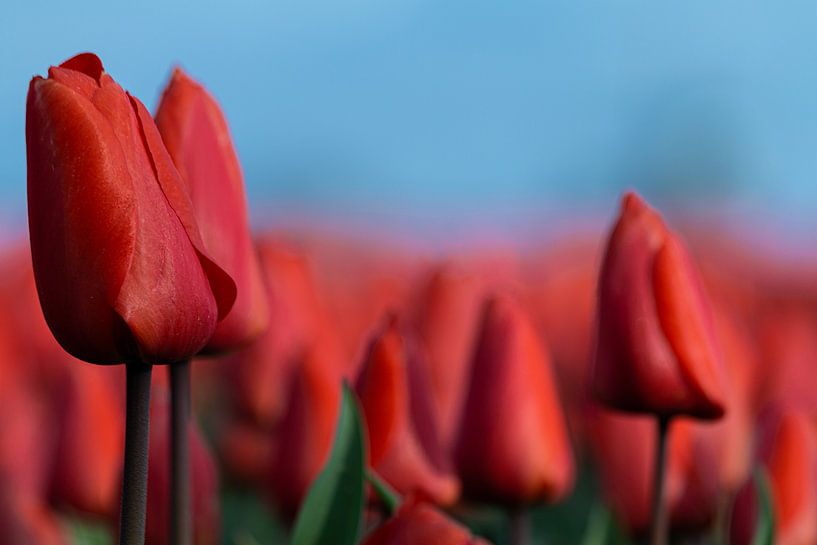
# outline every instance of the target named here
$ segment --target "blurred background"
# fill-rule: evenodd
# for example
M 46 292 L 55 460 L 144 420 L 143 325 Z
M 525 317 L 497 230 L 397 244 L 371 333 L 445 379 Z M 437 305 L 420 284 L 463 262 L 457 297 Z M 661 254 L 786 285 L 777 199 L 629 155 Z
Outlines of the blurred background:
M 817 38 L 813 31 L 817 7 L 804 1 L 781 5 L 693 1 L 667 5 L 650 2 L 508 2 L 411 0 L 174 2 L 153 0 L 132 5 L 96 0 L 80 2 L 5 2 L 0 26 L 0 225 L 6 238 L 25 231 L 24 105 L 28 79 L 81 50 L 96 51 L 119 82 L 153 108 L 173 65 L 180 64 L 209 87 L 225 108 L 245 171 L 254 224 L 258 226 L 309 226 L 400 237 L 435 246 L 489 239 L 522 244 L 542 238 L 549 228 L 597 217 L 609 223 L 620 190 L 633 186 L 662 209 L 680 207 L 699 215 L 715 214 L 739 226 L 749 223 L 787 232 L 787 242 L 803 240 L 817 227 L 817 160 Z

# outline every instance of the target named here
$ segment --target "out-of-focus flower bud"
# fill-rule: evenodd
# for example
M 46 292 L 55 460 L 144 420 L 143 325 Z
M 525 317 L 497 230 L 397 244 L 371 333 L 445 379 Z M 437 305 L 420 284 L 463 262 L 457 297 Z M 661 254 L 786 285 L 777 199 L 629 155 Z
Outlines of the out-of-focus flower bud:
M 696 271 L 680 239 L 666 227 L 661 217 L 633 192 L 623 197 L 620 215 L 609 238 L 598 285 L 598 323 L 596 353 L 592 384 L 595 395 L 602 402 L 613 408 L 668 417 L 681 414 L 710 419 L 722 417 L 725 404 L 720 352 L 716 344 L 711 312 Z
M 357 382 L 357 388 L 367 425 L 370 463 L 372 468 L 401 494 L 412 495 L 443 505 L 449 505 L 456 501 L 460 490 L 456 477 L 434 464 L 439 457 L 439 440 L 435 446 L 434 430 L 426 430 L 428 440 L 424 445 L 419 425 L 433 426 L 433 421 L 419 422 L 420 404 L 431 405 L 427 383 L 413 388 L 411 382 L 420 380 L 417 374 L 425 370 L 419 367 L 418 357 L 411 354 L 407 339 L 401 334 L 396 319 L 392 318 L 371 343 Z M 437 454 L 428 451 L 436 448 Z
M 573 485 L 574 463 L 561 407 L 552 376 L 549 357 L 527 316 L 513 299 L 507 296 L 495 296 L 484 304 L 468 394 L 455 455 L 456 463 L 466 495 L 476 498 L 499 501 L 510 504 L 522 504 L 538 500 L 553 502 L 564 496 Z

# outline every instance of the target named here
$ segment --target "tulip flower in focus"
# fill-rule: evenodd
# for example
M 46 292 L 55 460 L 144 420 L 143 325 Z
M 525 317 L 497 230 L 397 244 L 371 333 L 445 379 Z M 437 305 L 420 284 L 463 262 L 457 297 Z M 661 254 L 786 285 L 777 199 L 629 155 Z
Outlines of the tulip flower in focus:
M 550 367 L 549 356 L 529 320 L 515 301 L 507 296 L 496 296 L 486 301 L 482 313 L 480 330 L 474 356 L 471 380 L 455 454 L 456 463 L 467 496 L 517 505 L 540 500 L 552 502 L 564 496 L 572 486 L 574 470 L 571 448 Z
M 667 228 L 660 216 L 633 192 L 623 197 L 620 215 L 609 239 L 599 279 L 598 292 L 597 342 L 592 385 L 597 398 L 610 407 L 622 410 L 651 413 L 665 417 L 682 414 L 711 420 L 723 415 L 725 402 L 722 381 L 720 356 L 716 342 L 710 309 L 693 264 L 679 238 Z
M 401 494 L 410 495 L 445 506 L 450 505 L 458 498 L 459 484 L 456 478 L 437 464 L 442 464 L 439 442 L 432 418 L 422 419 L 422 413 L 431 417 L 431 401 L 428 389 L 428 381 L 421 382 L 420 374 L 426 369 L 419 366 L 417 357 L 411 353 L 407 340 L 400 332 L 396 319 L 392 318 L 372 342 L 357 382 L 357 389 L 367 425 L 370 464 L 375 471 Z M 425 412 L 420 405 L 425 405 Z
M 155 116 L 155 121 L 166 147 L 186 186 L 203 242 L 218 264 L 233 278 L 238 288 L 235 303 L 226 318 L 219 322 L 205 349 L 206 352 L 216 352 L 235 348 L 246 344 L 264 331 L 268 322 L 268 312 L 262 278 L 249 231 L 248 218 L 243 178 L 239 162 L 233 147 L 226 120 L 217 102 L 201 85 L 190 78 L 180 68 L 176 68 L 163 94 Z
M 313 347 L 304 355 L 295 372 L 291 381 L 288 410 L 279 427 L 271 459 L 269 480 L 276 503 L 284 515 L 290 519 L 294 516 L 309 487 L 325 464 L 332 446 L 341 398 L 341 378 L 336 362 L 328 360 L 318 347 Z
M 404 503 L 394 517 L 375 530 L 363 541 L 363 545 L 413 545 L 417 544 L 452 545 L 490 545 L 485 541 L 475 537 L 464 527 L 453 521 L 429 505 L 410 500 Z
M 817 542 L 817 473 L 817 433 L 812 420 L 797 410 L 779 409 L 765 414 L 761 430 L 758 452 L 760 462 L 768 473 L 774 516 L 776 545 L 809 545 Z M 757 515 L 756 503 L 757 497 L 753 482 L 749 481 L 739 494 L 732 512 L 731 541 L 733 545 L 751 545 Z
M 33 77 L 27 99 L 26 132 L 28 167 L 28 204 L 31 247 L 37 287 L 46 321 L 60 344 L 75 357 L 94 363 L 116 363 L 136 358 L 151 362 L 175 362 L 190 358 L 208 343 L 219 319 L 225 317 L 235 298 L 235 283 L 208 255 L 185 187 L 145 106 L 126 92 L 105 72 L 100 59 L 87 52 L 49 69 L 48 79 Z
M 165 545 L 170 543 L 170 531 L 169 508 L 171 484 L 170 449 L 170 407 L 166 391 L 160 389 L 152 411 L 149 465 L 148 470 L 148 508 L 147 513 L 145 545 Z M 219 483 L 215 463 L 209 450 L 202 437 L 197 424 L 193 420 L 189 427 L 192 512 L 193 545 L 217 545 L 220 541 Z

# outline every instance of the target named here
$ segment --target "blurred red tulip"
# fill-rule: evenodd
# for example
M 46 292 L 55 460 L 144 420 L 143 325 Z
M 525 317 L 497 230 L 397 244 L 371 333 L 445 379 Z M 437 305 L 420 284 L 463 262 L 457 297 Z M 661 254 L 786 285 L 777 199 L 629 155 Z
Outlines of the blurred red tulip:
M 207 254 L 197 227 L 191 201 L 149 113 L 139 101 L 124 91 L 104 70 L 100 59 L 87 52 L 49 69 L 49 78 L 34 77 L 29 87 L 26 121 L 29 226 L 34 269 L 43 313 L 55 337 L 68 352 L 81 359 L 95 363 L 116 363 L 139 357 L 152 363 L 181 361 L 192 356 L 204 347 L 214 332 L 218 319 L 227 315 L 235 297 L 235 283 Z
M 154 401 L 151 413 L 150 446 L 148 474 L 148 500 L 145 545 L 162 545 L 170 543 L 170 491 L 171 485 L 170 450 L 170 405 L 166 390 L 160 389 Z M 219 482 L 214 460 L 195 421 L 191 421 L 189 429 L 190 459 L 190 481 L 191 485 L 193 545 L 215 545 L 220 542 Z
M 417 545 L 421 544 L 448 545 L 490 545 L 486 541 L 475 537 L 464 527 L 449 518 L 429 505 L 408 500 L 401 507 L 394 517 L 375 530 L 363 540 L 363 545 Z
M 428 389 L 411 388 L 412 373 L 409 367 L 418 365 L 418 359 L 412 357 L 407 341 L 400 332 L 395 318 L 390 319 L 388 325 L 373 339 L 357 382 L 357 388 L 367 425 L 369 450 L 369 462 L 375 471 L 401 494 L 411 495 L 446 506 L 457 500 L 460 485 L 455 477 L 433 463 L 441 457 L 428 452 L 436 446 L 439 455 L 439 441 L 434 445 L 424 444 L 417 427 L 423 424 L 414 416 L 419 404 L 431 405 Z M 436 438 L 430 435 L 425 435 L 432 443 Z M 424 425 L 433 426 L 432 422 L 426 421 Z M 435 430 L 425 430 L 430 434 L 435 434 Z M 415 369 L 415 375 L 423 370 Z
M 660 216 L 633 192 L 623 197 L 621 213 L 609 239 L 599 280 L 598 295 L 598 323 L 595 367 L 592 378 L 594 392 L 598 399 L 613 408 L 666 416 L 684 414 L 700 418 L 717 418 L 723 415 L 725 402 L 722 383 L 720 355 L 717 348 L 710 310 L 698 277 L 684 247 L 676 235 L 668 230 Z
M 163 93 L 155 118 L 157 126 L 168 151 L 187 186 L 203 241 L 214 259 L 236 281 L 237 291 L 235 303 L 227 316 L 217 326 L 205 349 L 206 353 L 229 350 L 246 344 L 264 331 L 268 323 L 268 312 L 262 279 L 249 231 L 247 208 L 241 168 L 231 140 L 226 120 L 217 102 L 203 87 L 177 67 Z
M 455 457 L 466 495 L 513 504 L 521 504 L 541 499 L 553 502 L 564 496 L 571 489 L 574 473 L 574 463 L 558 396 L 551 373 L 549 356 L 529 320 L 515 301 L 508 296 L 497 296 L 487 301 L 482 312 L 481 327 L 475 352 L 469 391 L 464 411 Z
M 783 410 L 767 414 L 763 422 L 759 446 L 759 458 L 768 473 L 774 515 L 775 545 L 809 545 L 817 543 L 817 433 L 812 422 L 801 411 Z M 747 545 L 751 543 L 757 521 L 756 494 L 753 481 L 749 481 L 739 494 L 733 509 L 731 525 L 731 544 L 736 545 Z
M 442 265 L 432 271 L 419 293 L 414 326 L 427 352 L 426 362 L 441 440 L 446 450 L 450 451 L 453 447 L 465 397 L 470 369 L 472 352 L 479 324 L 479 312 L 482 301 L 482 287 L 477 277 L 452 265 Z
M 55 503 L 83 513 L 112 517 L 117 515 L 121 484 L 122 461 L 124 449 L 124 413 L 113 389 L 111 380 L 102 373 L 117 369 L 95 369 L 83 363 L 65 367 L 64 382 L 52 415 L 57 423 L 57 438 L 50 494 Z
M 288 409 L 276 433 L 274 449 L 271 460 L 270 477 L 271 488 L 277 504 L 286 517 L 294 517 L 309 487 L 323 467 L 331 450 L 339 409 L 341 394 L 341 377 L 334 362 L 327 361 L 326 355 L 321 352 L 319 347 L 314 347 L 305 354 L 295 371 L 290 388 Z

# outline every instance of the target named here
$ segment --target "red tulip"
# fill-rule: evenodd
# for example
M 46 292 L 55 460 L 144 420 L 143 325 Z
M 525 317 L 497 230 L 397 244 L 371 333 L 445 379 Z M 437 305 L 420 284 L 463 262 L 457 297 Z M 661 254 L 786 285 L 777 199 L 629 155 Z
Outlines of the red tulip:
M 28 91 L 26 124 L 29 225 L 35 277 L 44 315 L 55 337 L 68 352 L 81 359 L 96 363 L 114 363 L 139 357 L 152 363 L 181 361 L 190 357 L 207 345 L 219 319 L 225 317 L 235 297 L 235 283 L 207 254 L 194 216 L 192 203 L 153 121 L 143 104 L 127 93 L 105 72 L 97 56 L 85 53 L 49 69 L 49 78 L 34 77 Z
M 774 543 L 778 545 L 810 545 L 817 542 L 817 433 L 812 422 L 800 412 L 786 410 L 768 414 L 763 426 L 759 446 L 759 458 L 768 473 L 774 515 L 775 531 Z M 739 494 L 732 514 L 731 541 L 732 545 L 749 545 L 757 522 L 756 495 L 754 485 L 750 480 Z
M 170 408 L 167 392 L 161 390 L 154 403 L 151 416 L 149 465 L 148 470 L 148 500 L 145 545 L 162 545 L 170 543 L 170 503 L 171 474 L 169 450 L 170 446 Z M 219 484 L 214 460 L 195 422 L 191 421 L 189 428 L 192 524 L 194 545 L 215 545 L 220 542 Z
M 270 483 L 276 502 L 285 516 L 293 517 L 312 482 L 321 471 L 330 453 L 339 411 L 341 392 L 341 378 L 335 363 L 328 361 L 316 346 L 306 354 L 294 374 L 289 397 L 290 404 L 277 432 L 275 447 L 271 462 Z
M 213 257 L 236 282 L 238 289 L 235 303 L 230 312 L 218 325 L 205 350 L 209 352 L 227 350 L 246 344 L 264 331 L 268 322 L 268 312 L 262 279 L 249 231 L 248 218 L 243 179 L 238 159 L 232 144 L 226 121 L 217 102 L 203 87 L 177 67 L 164 91 L 155 118 L 157 126 L 168 151 L 187 186 L 203 241 Z
M 453 447 L 465 397 L 471 362 L 471 352 L 479 326 L 479 312 L 482 301 L 482 287 L 476 277 L 451 266 L 440 266 L 432 272 L 421 291 L 415 319 L 415 328 L 429 356 L 424 360 L 427 364 L 440 434 L 447 451 Z
M 708 304 L 693 264 L 679 238 L 667 228 L 659 215 L 634 193 L 629 193 L 623 198 L 621 214 L 609 239 L 599 280 L 598 295 L 598 323 L 595 367 L 592 379 L 594 391 L 598 399 L 613 408 L 666 416 L 684 414 L 700 418 L 719 418 L 724 412 L 724 397 L 721 374 L 721 364 Z
M 395 516 L 376 529 L 363 541 L 363 545 L 412 545 L 423 544 L 446 545 L 490 545 L 486 541 L 475 537 L 464 527 L 444 515 L 429 505 L 408 500 L 403 504 Z
M 570 445 L 550 366 L 549 356 L 529 320 L 515 301 L 505 296 L 491 298 L 485 305 L 473 364 L 471 381 L 455 455 L 457 466 L 467 495 L 514 504 L 526 503 L 541 499 L 552 502 L 564 496 L 572 486 L 574 467 Z
M 58 424 L 53 473 L 51 484 L 51 497 L 53 501 L 81 512 L 107 517 L 117 514 L 121 483 L 122 460 L 124 448 L 124 415 L 110 379 L 85 363 L 64 367 L 65 378 L 59 400 L 52 409 L 54 418 Z
M 412 357 L 407 341 L 400 333 L 396 320 L 392 319 L 371 344 L 357 383 L 357 389 L 367 424 L 370 462 L 372 468 L 401 494 L 411 495 L 443 505 L 450 505 L 458 498 L 459 484 L 456 478 L 434 464 L 441 456 L 436 431 L 427 429 L 434 424 L 430 418 L 423 422 L 421 404 L 430 405 L 427 388 L 411 386 L 421 378 L 416 374 L 423 369 L 414 369 L 413 378 L 411 366 L 417 367 L 417 357 Z

